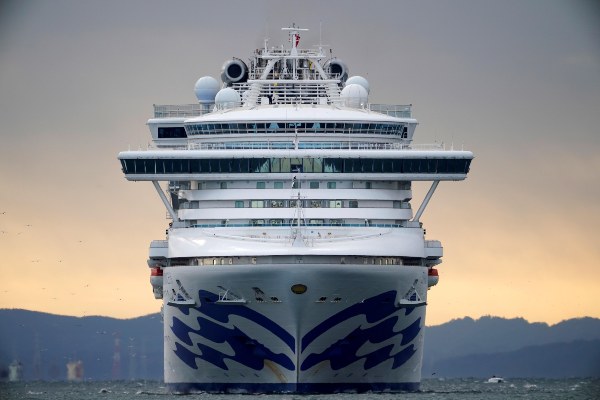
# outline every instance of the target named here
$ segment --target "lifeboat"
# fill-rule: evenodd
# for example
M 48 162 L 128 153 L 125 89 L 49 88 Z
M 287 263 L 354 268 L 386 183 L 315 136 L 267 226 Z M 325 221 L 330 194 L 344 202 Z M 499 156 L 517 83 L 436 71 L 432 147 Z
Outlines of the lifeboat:
M 434 268 L 429 268 L 428 271 L 428 287 L 430 287 L 434 286 L 438 283 L 439 279 L 438 270 Z
M 163 270 L 159 267 L 151 267 L 150 282 L 152 286 L 154 295 L 156 299 L 163 299 Z

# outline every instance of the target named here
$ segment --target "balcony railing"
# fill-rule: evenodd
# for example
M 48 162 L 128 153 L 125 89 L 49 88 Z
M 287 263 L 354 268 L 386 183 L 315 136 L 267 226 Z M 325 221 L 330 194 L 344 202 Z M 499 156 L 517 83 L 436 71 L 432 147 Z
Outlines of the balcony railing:
M 154 118 L 189 118 L 211 113 L 214 108 L 214 104 L 207 105 L 199 104 L 164 105 L 158 105 L 154 104 Z M 412 118 L 412 105 L 399 105 L 377 104 L 367 103 L 363 108 L 368 110 L 399 118 Z M 226 108 L 223 105 L 217 109 L 228 108 L 243 107 L 240 102 L 235 104 L 227 104 Z M 335 104 L 344 105 L 342 99 L 337 99 Z M 309 104 L 314 103 L 319 105 L 319 101 L 311 102 L 306 101 Z

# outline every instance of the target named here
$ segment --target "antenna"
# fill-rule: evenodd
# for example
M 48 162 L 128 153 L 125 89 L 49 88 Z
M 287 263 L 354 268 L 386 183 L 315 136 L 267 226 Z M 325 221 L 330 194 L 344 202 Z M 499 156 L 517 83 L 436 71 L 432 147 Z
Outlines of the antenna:
M 269 39 L 268 34 L 268 23 L 266 23 L 265 26 L 265 31 L 264 44 L 264 48 L 265 54 L 268 53 L 268 43 Z
M 318 44 L 319 54 L 321 55 L 323 54 L 323 50 L 322 33 L 322 21 L 320 21 L 319 30 L 319 46 Z

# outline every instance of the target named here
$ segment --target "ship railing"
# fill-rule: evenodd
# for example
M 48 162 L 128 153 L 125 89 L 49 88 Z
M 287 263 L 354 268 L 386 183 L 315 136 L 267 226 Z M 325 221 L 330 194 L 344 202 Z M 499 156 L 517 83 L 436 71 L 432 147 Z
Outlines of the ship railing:
M 267 50 L 259 49 L 255 52 L 255 55 L 261 58 L 270 59 L 268 58 L 285 57 L 291 55 L 290 50 L 285 48 L 272 48 Z M 313 49 L 304 49 L 296 48 L 297 55 L 300 57 L 311 58 L 321 58 L 325 55 L 321 52 Z
M 294 89 L 288 88 L 288 84 L 275 84 L 264 85 L 258 96 L 267 104 L 296 104 L 319 105 L 332 104 L 338 106 L 344 106 L 362 109 L 387 115 L 398 118 L 412 118 L 412 105 L 396 105 L 365 103 L 360 103 L 360 99 L 344 99 L 338 98 L 332 99 L 327 96 L 327 90 L 324 84 L 294 84 Z M 243 106 L 243 102 L 229 102 L 216 105 L 208 104 L 154 105 L 154 118 L 190 118 L 207 114 L 217 110 L 237 108 Z M 233 86 L 241 93 L 249 89 L 248 84 L 237 84 Z
M 374 104 L 368 103 L 368 110 L 380 113 L 399 118 L 412 118 L 412 104 L 406 105 L 398 105 L 378 104 Z
M 208 107 L 199 103 L 197 104 L 166 105 L 154 105 L 154 118 L 164 118 L 187 117 L 194 117 L 202 115 L 209 113 L 213 111 L 213 107 Z
M 297 227 L 297 222 L 284 224 L 278 223 L 267 223 L 257 224 L 245 223 L 241 224 L 229 223 L 225 225 L 220 223 L 216 224 L 194 224 L 189 227 L 194 228 L 209 228 L 238 227 L 242 228 L 249 227 L 281 227 L 292 228 Z M 349 224 L 345 223 L 333 224 L 322 223 L 316 224 L 306 223 L 302 223 L 301 227 L 346 227 L 369 228 L 401 228 L 406 227 L 406 225 L 400 224 L 383 224 L 369 223 L 368 225 L 362 224 Z
M 350 142 L 327 142 L 323 143 L 315 142 L 304 142 L 297 144 L 297 149 L 306 150 L 316 150 L 320 149 L 337 150 L 410 150 L 418 151 L 437 150 L 445 150 L 444 144 L 424 144 L 388 143 Z M 296 149 L 296 144 L 292 142 L 215 142 L 208 143 L 198 142 L 189 142 L 187 148 L 189 150 L 279 150 Z

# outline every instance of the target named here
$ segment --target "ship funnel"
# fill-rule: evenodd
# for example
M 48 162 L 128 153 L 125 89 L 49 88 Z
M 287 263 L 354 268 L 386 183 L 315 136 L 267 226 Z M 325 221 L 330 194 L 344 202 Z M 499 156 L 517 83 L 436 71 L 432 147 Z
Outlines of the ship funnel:
M 228 87 L 233 83 L 242 83 L 247 81 L 248 77 L 248 69 L 246 64 L 241 60 L 237 59 L 233 59 L 225 62 L 223 65 L 221 73 L 221 79 Z
M 344 83 L 348 77 L 348 69 L 345 63 L 339 59 L 335 58 L 330 60 L 325 63 L 324 68 L 329 74 L 331 78 L 339 78 Z

